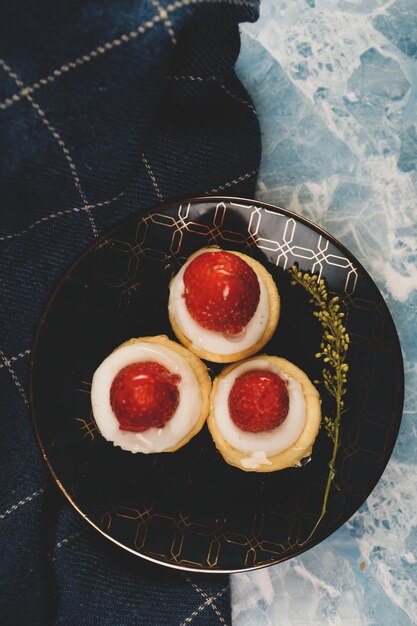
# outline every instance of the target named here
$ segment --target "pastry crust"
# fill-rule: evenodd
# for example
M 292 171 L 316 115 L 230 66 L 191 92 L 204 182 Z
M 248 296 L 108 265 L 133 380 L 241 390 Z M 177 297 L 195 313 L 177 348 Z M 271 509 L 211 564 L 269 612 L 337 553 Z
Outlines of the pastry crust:
M 298 439 L 288 448 L 277 454 L 267 457 L 271 464 L 262 464 L 253 469 L 242 465 L 242 460 L 247 459 L 250 453 L 239 451 L 224 439 L 217 425 L 214 408 L 214 401 L 219 381 L 241 364 L 233 364 L 225 368 L 219 376 L 214 380 L 210 398 L 210 413 L 207 421 L 208 427 L 218 450 L 227 463 L 245 471 L 271 472 L 299 465 L 302 458 L 309 456 L 318 433 L 321 421 L 321 400 L 317 390 L 303 371 L 291 362 L 279 357 L 264 355 L 260 355 L 247 360 L 267 359 L 300 384 L 303 392 L 306 404 L 306 419 L 304 428 Z
M 270 340 L 276 329 L 279 320 L 280 312 L 280 299 L 277 287 L 272 277 L 262 264 L 247 255 L 234 251 L 227 251 L 240 257 L 249 265 L 263 281 L 267 290 L 269 306 L 269 317 L 268 322 L 262 335 L 257 342 L 244 350 L 230 354 L 218 354 L 205 349 L 195 347 L 180 326 L 168 307 L 168 312 L 169 318 L 173 331 L 180 342 L 187 348 L 202 359 L 218 363 L 230 363 L 240 361 L 245 359 L 259 351 Z M 189 257 L 189 260 L 204 250 L 219 249 L 212 246 L 200 250 Z
M 174 447 L 163 450 L 163 452 L 175 452 L 189 442 L 202 428 L 209 412 L 209 401 L 211 386 L 211 380 L 206 367 L 198 357 L 182 346 L 174 341 L 170 340 L 166 335 L 159 335 L 157 336 L 133 338 L 123 343 L 114 350 L 115 351 L 125 346 L 139 342 L 145 342 L 160 345 L 173 351 L 185 358 L 195 374 L 199 384 L 201 393 L 201 404 L 200 415 L 193 429 Z

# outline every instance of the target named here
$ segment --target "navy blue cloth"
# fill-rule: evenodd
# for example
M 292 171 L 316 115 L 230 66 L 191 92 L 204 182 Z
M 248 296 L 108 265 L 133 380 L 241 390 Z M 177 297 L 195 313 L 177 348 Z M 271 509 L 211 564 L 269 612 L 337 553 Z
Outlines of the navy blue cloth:
M 8 0 L 0 4 L 0 257 L 1 310 L 0 331 L 0 473 L 0 620 L 2 624 L 116 625 L 121 624 L 230 624 L 230 597 L 227 577 L 188 575 L 150 564 L 113 546 L 87 525 L 54 486 L 34 439 L 26 396 L 30 347 L 37 322 L 49 292 L 61 273 L 88 244 L 113 223 L 135 211 L 153 208 L 163 201 L 213 193 L 252 196 L 260 157 L 259 129 L 252 103 L 232 71 L 240 46 L 238 22 L 257 19 L 257 0 L 130 0 L 85 2 L 72 0 Z
M 232 70 L 240 47 L 238 22 L 257 19 L 258 0 L 59 0 L 4 0 L 0 5 L 0 279 L 1 290 L 0 353 L 1 430 L 0 435 L 0 623 L 4 624 L 116 625 L 121 624 L 230 624 L 230 601 L 227 577 L 188 575 L 152 565 L 111 545 L 83 521 L 53 484 L 34 439 L 26 398 L 30 347 L 37 322 L 51 288 L 66 267 L 95 238 L 116 221 L 136 211 L 150 209 L 164 201 L 205 194 L 253 195 L 260 154 L 259 128 L 253 106 Z

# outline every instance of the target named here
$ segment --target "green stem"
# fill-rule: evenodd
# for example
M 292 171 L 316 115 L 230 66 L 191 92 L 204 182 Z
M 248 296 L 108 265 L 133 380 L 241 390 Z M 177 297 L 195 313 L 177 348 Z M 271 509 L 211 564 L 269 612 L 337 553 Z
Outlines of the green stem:
M 322 509 L 319 517 L 319 521 L 322 520 L 327 511 L 327 504 L 330 491 L 335 472 L 334 468 L 339 446 L 340 438 L 340 414 L 337 414 L 334 421 L 334 438 L 332 455 L 328 465 L 330 471 L 328 477 L 324 494 Z
M 340 404 L 338 400 L 337 405 L 337 413 L 334 422 L 334 434 L 332 455 L 328 464 L 329 470 L 323 500 L 322 508 L 319 516 L 313 528 L 308 536 L 304 541 L 300 543 L 300 546 L 304 546 L 311 538 L 327 513 L 327 504 L 335 473 L 335 466 L 340 440 L 340 421 L 341 417 Z
M 330 375 L 323 373 L 325 385 L 329 393 L 336 399 L 336 411 L 331 436 L 333 443 L 332 455 L 328 464 L 329 471 L 326 483 L 321 511 L 318 519 L 308 537 L 299 545 L 303 545 L 308 542 L 327 513 L 328 500 L 335 475 L 335 467 L 341 436 L 340 424 L 344 404 L 343 399 L 344 389 L 343 385 L 346 381 L 344 365 L 346 356 L 347 348 L 345 337 L 346 330 L 340 322 L 339 305 L 333 306 L 338 301 L 332 300 L 329 304 L 327 298 L 327 292 L 321 290 L 317 279 L 312 281 L 305 275 L 298 275 L 297 267 L 291 268 L 294 283 L 300 284 L 311 295 L 313 303 L 319 311 L 327 312 L 319 317 L 324 331 L 322 348 L 326 341 L 326 330 L 330 334 L 334 342 L 331 348 L 324 349 L 325 358 L 324 362 L 329 364 L 335 370 L 335 378 L 333 382 Z

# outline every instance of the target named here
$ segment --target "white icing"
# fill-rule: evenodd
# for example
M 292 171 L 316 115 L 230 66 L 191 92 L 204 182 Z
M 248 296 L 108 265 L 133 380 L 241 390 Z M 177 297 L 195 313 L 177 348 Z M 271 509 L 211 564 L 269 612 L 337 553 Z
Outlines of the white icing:
M 251 458 L 242 460 L 242 466 L 249 468 L 251 464 L 257 462 L 259 466 L 263 458 L 275 455 L 290 447 L 298 439 L 304 428 L 306 417 L 306 404 L 303 392 L 300 384 L 267 359 L 255 359 L 246 362 L 236 368 L 218 382 L 214 405 L 215 418 L 219 430 L 226 441 L 234 448 L 241 452 L 250 454 Z M 271 431 L 255 433 L 243 431 L 234 423 L 230 415 L 228 403 L 229 396 L 236 379 L 248 371 L 267 370 L 275 373 L 287 382 L 287 388 L 289 396 L 289 409 L 287 417 L 281 425 Z
M 125 450 L 136 452 L 148 453 L 161 452 L 178 444 L 194 427 L 200 414 L 201 404 L 201 392 L 197 377 L 185 358 L 169 348 L 141 341 L 121 347 L 109 355 L 98 368 L 93 376 L 91 394 L 92 407 L 95 420 L 100 431 L 104 438 Z M 179 394 L 179 404 L 172 418 L 161 428 L 151 428 L 139 433 L 121 430 L 110 404 L 110 388 L 115 377 L 120 370 L 130 364 L 145 361 L 154 361 L 168 368 L 171 373 L 180 375 L 181 379 L 178 384 Z
M 260 299 L 254 315 L 246 327 L 243 333 L 234 337 L 229 337 L 222 333 L 205 329 L 194 320 L 188 310 L 183 296 L 185 288 L 183 278 L 187 266 L 200 254 L 207 252 L 213 253 L 220 252 L 220 249 L 203 250 L 189 258 L 171 282 L 168 307 L 171 314 L 182 331 L 191 341 L 194 348 L 208 350 L 215 353 L 227 355 L 244 350 L 252 346 L 262 337 L 269 320 L 269 298 L 265 283 L 255 270 L 260 288 Z
M 263 451 L 257 451 L 252 453 L 249 457 L 243 458 L 241 461 L 241 466 L 248 469 L 256 469 L 262 465 L 271 465 L 272 463 L 266 456 Z

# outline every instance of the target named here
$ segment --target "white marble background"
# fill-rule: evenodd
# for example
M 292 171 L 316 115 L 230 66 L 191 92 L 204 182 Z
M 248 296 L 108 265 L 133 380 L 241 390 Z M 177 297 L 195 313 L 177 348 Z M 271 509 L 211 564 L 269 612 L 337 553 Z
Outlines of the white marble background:
M 417 622 L 417 189 L 417 0 L 261 0 L 261 18 L 255 25 L 242 25 L 242 48 L 237 71 L 256 104 L 262 132 L 263 156 L 256 197 L 288 208 L 315 221 L 340 239 L 368 269 L 383 293 L 397 325 L 404 354 L 406 374 L 406 400 L 402 426 L 394 454 L 378 486 L 358 513 L 340 530 L 316 548 L 284 564 L 232 577 L 233 626 L 293 626 L 352 625 L 407 626 Z

